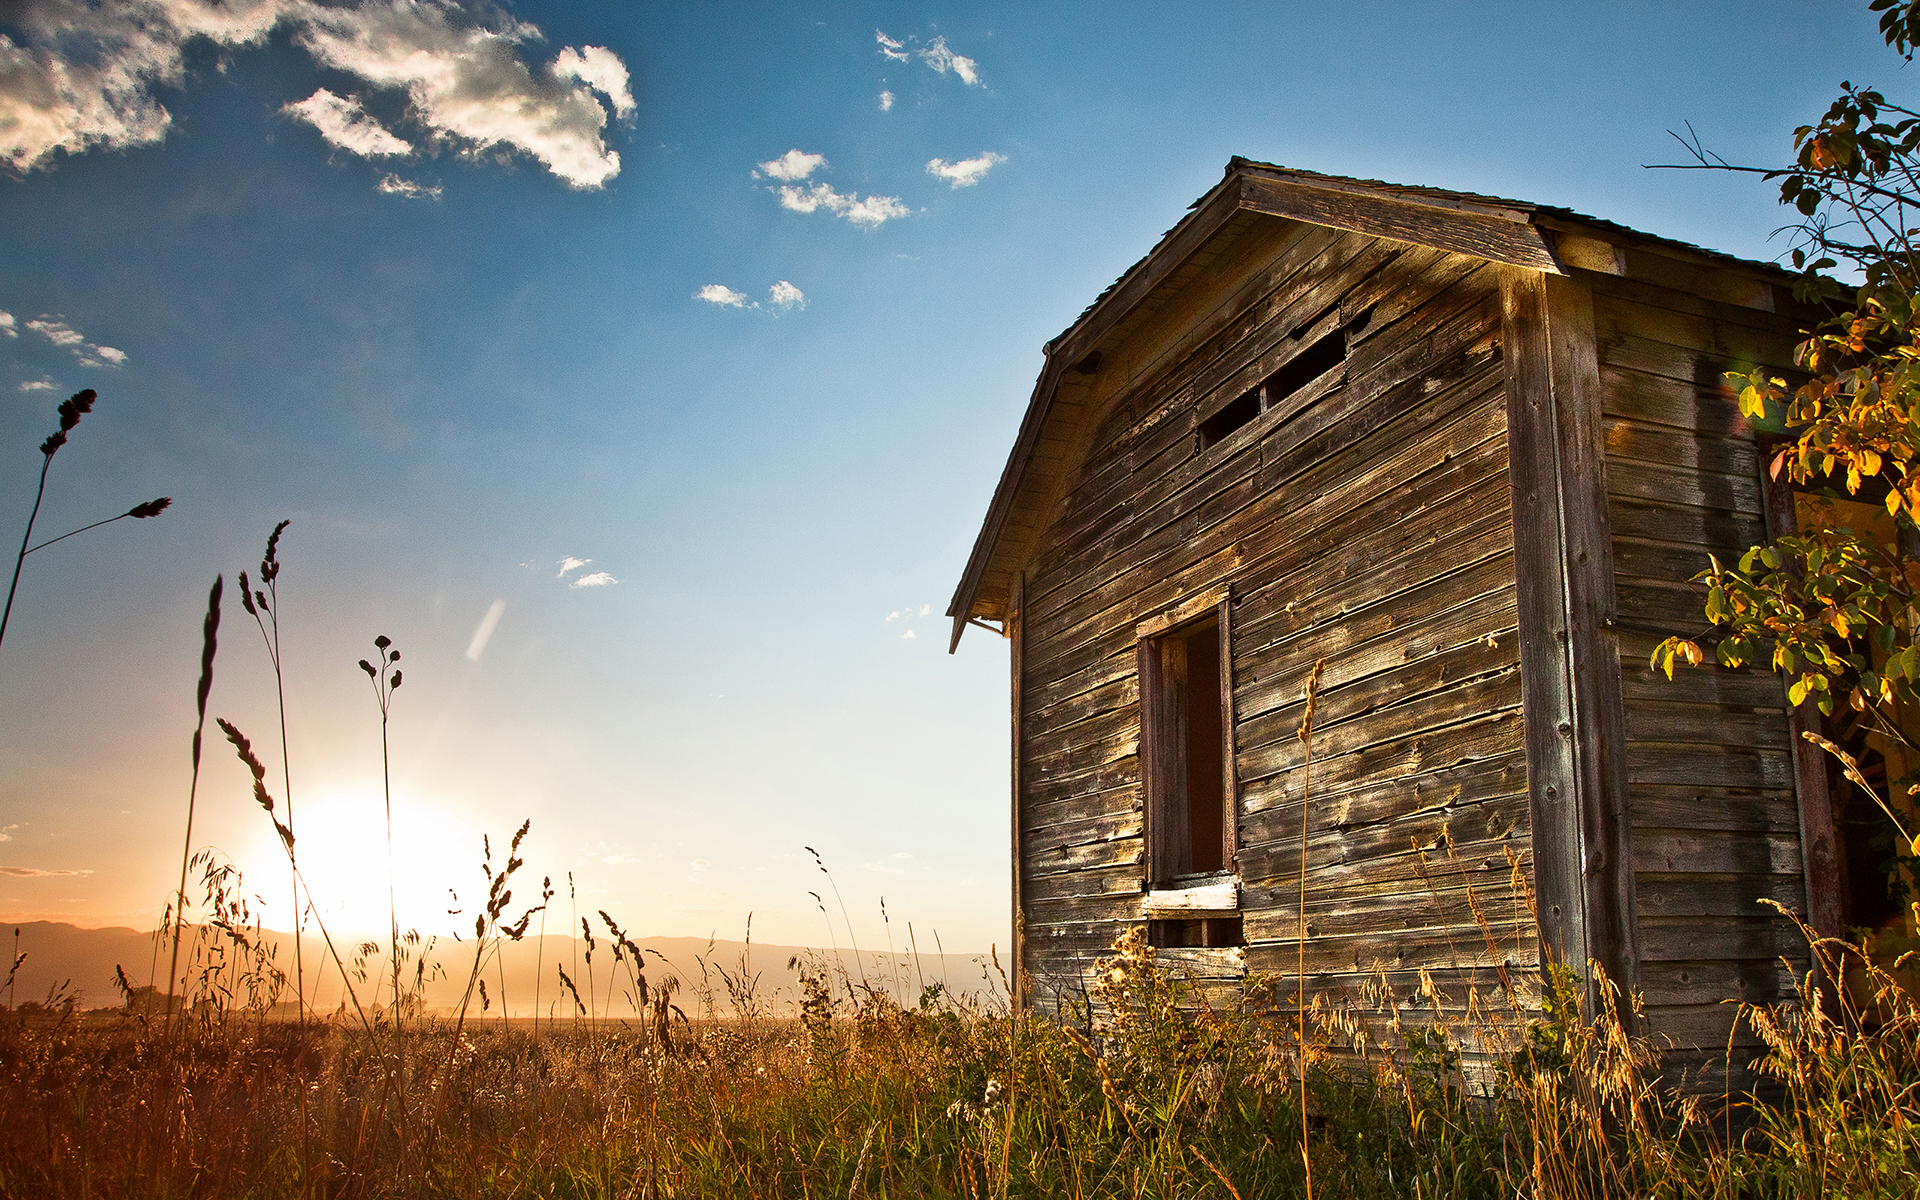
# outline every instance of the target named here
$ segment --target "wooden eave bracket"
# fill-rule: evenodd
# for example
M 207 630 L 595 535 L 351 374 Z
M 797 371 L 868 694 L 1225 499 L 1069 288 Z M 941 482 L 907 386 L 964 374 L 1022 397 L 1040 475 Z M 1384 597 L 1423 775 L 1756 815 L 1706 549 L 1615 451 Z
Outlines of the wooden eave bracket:
M 1530 214 L 1489 206 L 1388 194 L 1372 189 L 1249 172 L 1241 175 L 1239 207 L 1308 223 L 1449 250 L 1492 261 L 1553 274 L 1566 273 L 1544 231 L 1533 223 Z

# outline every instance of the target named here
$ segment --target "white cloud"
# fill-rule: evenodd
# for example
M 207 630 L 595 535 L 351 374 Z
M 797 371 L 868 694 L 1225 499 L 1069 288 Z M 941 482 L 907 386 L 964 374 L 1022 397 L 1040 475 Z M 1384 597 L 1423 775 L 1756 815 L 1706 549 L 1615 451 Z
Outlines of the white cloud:
M 390 132 L 374 118 L 365 112 L 357 98 L 343 98 L 321 87 L 305 100 L 282 105 L 281 112 L 310 123 L 329 145 L 363 157 L 382 157 L 403 156 L 413 152 L 412 144 Z
M 608 116 L 584 71 L 601 84 L 619 60 L 609 51 L 588 46 L 592 61 L 569 47 L 539 76 L 518 57 L 517 47 L 540 37 L 537 27 L 499 14 L 491 24 L 477 22 L 461 9 L 434 4 L 384 4 L 371 0 L 343 10 L 306 4 L 295 40 L 323 65 L 347 72 L 378 88 L 405 89 L 411 115 L 433 138 L 447 141 L 474 157 L 501 145 L 530 154 L 570 186 L 580 189 L 600 188 L 620 171 L 619 155 L 606 147 L 602 134 Z M 622 79 L 613 103 L 631 104 Z
M 895 99 L 894 94 L 889 90 L 884 90 L 879 94 L 878 101 L 879 107 L 882 112 L 889 111 L 894 106 Z
M 975 86 L 980 82 L 976 60 L 953 53 L 947 45 L 945 36 L 938 36 L 926 47 L 916 51 L 918 57 L 935 71 L 943 74 L 950 70 L 966 84 Z
M 876 227 L 887 220 L 908 215 L 911 211 L 896 197 L 874 195 L 861 199 L 856 193 L 840 194 L 827 183 L 818 183 L 809 188 L 786 185 L 775 190 L 783 207 L 802 213 L 810 213 L 823 208 L 853 223 Z
M 779 280 L 769 290 L 769 303 L 776 308 L 787 310 L 797 307 L 805 309 L 805 296 L 801 290 L 786 280 Z
M 85 341 L 84 336 L 62 321 L 54 320 L 44 316 L 27 323 L 27 328 L 44 336 L 56 346 L 68 348 L 82 345 Z
M 1006 161 L 1005 156 L 989 151 L 972 158 L 950 163 L 937 157 L 927 163 L 926 169 L 929 174 L 948 181 L 952 189 L 972 186 L 981 181 L 993 166 Z
M 11 841 L 11 832 L 19 827 L 18 823 L 14 823 L 0 828 L 0 842 Z
M 913 630 L 910 629 L 901 635 L 903 639 L 915 639 L 918 637 Z
M 867 871 L 877 873 L 900 874 L 904 873 L 903 868 L 876 863 L 862 863 L 862 868 Z
M 601 571 L 581 576 L 572 581 L 569 586 L 573 588 L 587 588 L 602 587 L 616 584 L 620 582 L 608 572 Z
M 48 162 L 57 152 L 80 153 L 95 145 L 116 148 L 160 142 L 170 125 L 172 116 L 151 94 L 156 85 L 179 85 L 184 79 L 182 47 L 191 38 L 202 35 L 225 47 L 258 43 L 285 16 L 286 0 L 246 0 L 218 6 L 198 0 L 129 0 L 96 6 L 80 0 L 28 0 L 12 6 L 11 20 L 23 36 L 22 44 L 0 34 L 0 160 L 21 173 Z
M 945 74 L 950 71 L 968 85 L 979 85 L 980 79 L 977 60 L 953 53 L 942 34 L 923 46 L 918 45 L 918 38 L 910 35 L 904 42 L 890 37 L 883 32 L 875 31 L 880 54 L 890 61 L 907 62 L 916 57 L 937 73 Z
M 396 195 L 408 200 L 438 200 L 442 193 L 442 187 L 438 185 L 424 185 L 389 172 L 376 185 L 376 189 L 383 194 Z
M 10 313 L 0 309 L 0 332 L 10 338 L 18 338 L 18 332 L 16 318 Z
M 903 615 L 902 611 L 896 610 L 889 613 L 887 617 L 884 619 L 883 623 L 888 623 L 901 618 Z
M 607 96 L 613 104 L 616 116 L 622 118 L 632 115 L 636 106 L 629 90 L 629 74 L 620 58 L 604 47 L 586 46 L 580 52 L 568 47 L 555 59 L 554 74 L 560 79 L 576 79 Z
M 924 616 L 929 615 L 931 611 L 931 607 L 930 604 L 923 604 L 920 608 L 919 615 Z
M 470 661 L 477 662 L 486 648 L 498 625 L 506 606 L 503 598 L 496 598 L 481 619 L 471 639 L 465 657 Z
M 807 178 L 813 171 L 827 165 L 824 155 L 805 153 L 794 147 L 780 157 L 758 164 L 758 171 L 770 177 L 792 182 Z
M 43 336 L 56 346 L 70 350 L 82 366 L 98 368 L 123 366 L 128 358 L 126 352 L 110 346 L 104 346 L 89 342 L 84 335 L 63 321 L 44 314 L 39 318 L 26 322 L 26 328 Z
M 566 556 L 558 562 L 559 569 L 555 578 L 561 578 L 570 572 L 591 563 L 593 560 L 572 556 Z
M 21 42 L 0 34 L 0 160 L 20 173 L 49 165 L 59 153 L 147 145 L 163 141 L 173 119 L 154 91 L 186 84 L 184 47 L 199 38 L 226 50 L 262 44 L 281 26 L 319 65 L 344 72 L 373 88 L 404 91 L 407 116 L 433 143 L 477 157 L 498 147 L 529 154 L 574 188 L 595 189 L 619 173 L 620 161 L 602 137 L 609 114 L 594 92 L 606 95 L 617 116 L 630 115 L 633 105 L 622 60 L 604 47 L 565 48 L 546 66 L 530 67 L 519 54 L 542 36 L 535 25 L 513 19 L 491 3 L 470 11 L 452 0 L 363 0 L 339 5 L 306 0 L 23 0 L 9 6 Z M 372 127 L 349 131 L 361 146 L 391 146 Z
M 693 294 L 694 299 L 721 306 L 738 307 L 748 307 L 748 298 L 746 294 L 731 289 L 722 284 L 714 283 L 705 285 Z
M 53 382 L 47 378 L 22 382 L 18 387 L 19 392 L 50 391 L 54 388 Z

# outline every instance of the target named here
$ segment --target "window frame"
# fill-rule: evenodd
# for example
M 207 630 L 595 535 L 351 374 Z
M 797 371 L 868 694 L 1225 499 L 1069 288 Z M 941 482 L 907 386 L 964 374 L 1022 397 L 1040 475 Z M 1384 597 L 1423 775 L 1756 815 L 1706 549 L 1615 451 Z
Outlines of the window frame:
M 1230 588 L 1222 585 L 1191 597 L 1136 625 L 1136 650 L 1141 718 L 1142 802 L 1145 877 L 1142 890 L 1172 898 L 1168 893 L 1212 892 L 1223 882 L 1238 882 L 1239 821 Z M 1186 771 L 1183 715 L 1171 711 L 1175 698 L 1163 681 L 1162 648 L 1190 627 L 1213 619 L 1219 650 L 1221 744 L 1222 870 L 1180 885 L 1168 862 L 1166 809 L 1175 772 Z M 1204 904 L 1209 911 L 1238 912 L 1237 886 L 1232 889 L 1232 908 L 1225 908 L 1217 899 Z

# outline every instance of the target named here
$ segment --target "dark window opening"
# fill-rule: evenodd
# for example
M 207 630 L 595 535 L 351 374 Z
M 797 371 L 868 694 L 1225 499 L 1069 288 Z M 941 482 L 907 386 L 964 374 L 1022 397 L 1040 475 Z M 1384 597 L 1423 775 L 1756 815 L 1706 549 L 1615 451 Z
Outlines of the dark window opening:
M 1826 758 L 1831 809 L 1840 856 L 1840 879 L 1834 881 L 1841 894 L 1844 925 L 1849 928 L 1880 929 L 1894 921 L 1904 910 L 1906 898 L 1894 828 L 1875 800 L 1847 777 L 1840 763 L 1829 754 Z M 1887 793 L 1888 765 L 1882 753 L 1869 744 L 1867 725 L 1863 715 L 1836 705 L 1836 713 L 1822 720 L 1825 735 L 1853 756 L 1863 777 L 1882 796 Z
M 1201 947 L 1230 947 L 1244 944 L 1241 915 L 1233 914 L 1216 917 L 1196 919 L 1161 919 L 1149 921 L 1149 944 L 1156 948 Z
M 1160 886 L 1189 886 L 1195 881 L 1181 877 L 1215 875 L 1230 869 L 1232 857 L 1226 746 L 1226 697 L 1220 617 L 1215 613 L 1143 643 L 1145 721 L 1146 725 L 1151 881 Z
M 1253 420 L 1262 413 L 1261 388 L 1256 388 L 1249 391 L 1200 423 L 1199 430 L 1199 448 L 1205 450 Z
M 1198 448 L 1203 451 L 1217 443 L 1344 363 L 1347 351 L 1347 333 L 1364 329 L 1371 317 L 1370 307 L 1342 326 L 1337 326 L 1290 359 L 1260 383 L 1200 423 L 1198 431 Z M 1296 340 L 1302 338 L 1315 322 L 1308 322 L 1291 336 Z

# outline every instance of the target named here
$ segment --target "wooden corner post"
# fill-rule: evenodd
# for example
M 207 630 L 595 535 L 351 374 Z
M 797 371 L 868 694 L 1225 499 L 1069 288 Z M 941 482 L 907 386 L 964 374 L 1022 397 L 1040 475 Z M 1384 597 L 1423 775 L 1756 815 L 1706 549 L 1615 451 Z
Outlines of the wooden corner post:
M 1023 625 L 1024 571 L 1014 575 L 1004 623 L 1005 634 L 1010 644 L 1011 742 L 1011 926 L 1013 969 L 1010 980 L 1012 994 L 1009 998 L 1011 1010 L 1017 1015 L 1024 1009 L 1026 992 L 1025 923 L 1023 887 L 1023 831 L 1022 790 L 1024 666 L 1023 659 Z
M 1787 710 L 1802 855 L 1806 923 L 1821 938 L 1837 938 L 1845 936 L 1845 917 L 1838 881 L 1842 878 L 1841 855 L 1829 778 L 1828 753 L 1806 739 L 1805 734 L 1823 732 L 1822 716 L 1813 697 L 1796 706 L 1787 698 L 1782 700 Z M 1769 542 L 1796 535 L 1798 522 L 1793 488 L 1784 471 L 1776 478 L 1768 468 L 1768 456 L 1761 454 L 1762 492 Z M 1817 983 L 1830 986 L 1819 954 L 1812 955 Z M 1786 694 L 1788 679 L 1783 676 L 1780 685 Z
M 1630 811 L 1611 536 L 1607 505 L 1599 375 L 1591 289 L 1580 279 L 1509 267 L 1501 275 L 1512 516 L 1535 887 L 1544 952 L 1574 969 L 1587 981 L 1588 1012 L 1597 999 L 1592 963 L 1626 994 L 1638 987 Z M 1621 1004 L 1621 1017 L 1631 1020 L 1631 1005 Z

